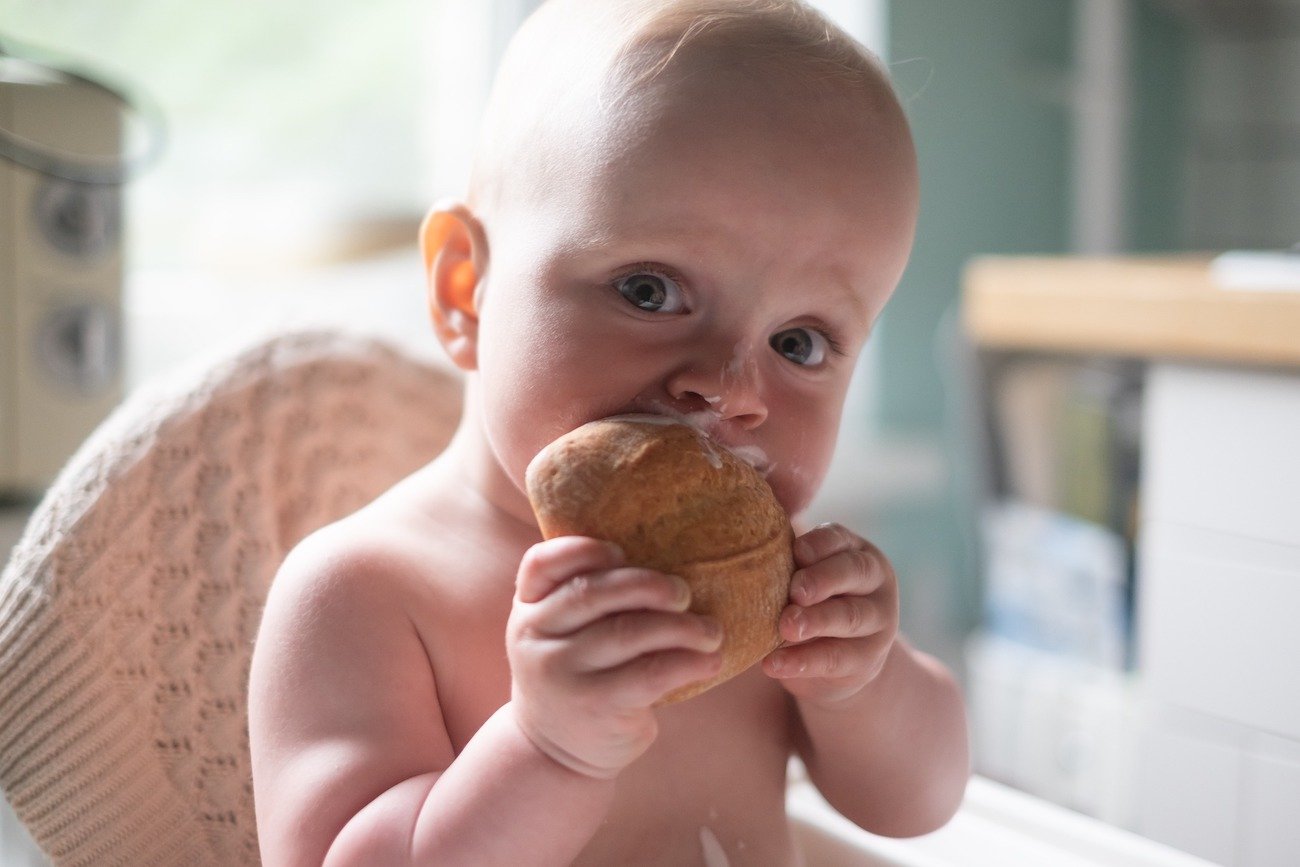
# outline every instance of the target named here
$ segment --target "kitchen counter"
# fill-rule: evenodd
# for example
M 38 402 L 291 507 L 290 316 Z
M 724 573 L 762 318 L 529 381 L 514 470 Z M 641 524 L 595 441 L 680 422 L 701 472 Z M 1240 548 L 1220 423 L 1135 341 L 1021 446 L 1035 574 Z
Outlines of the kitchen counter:
M 1291 290 L 1250 286 L 1250 274 L 1226 281 L 1212 257 L 1191 255 L 1171 257 L 982 257 L 966 268 L 963 311 L 966 331 L 981 347 L 1141 357 L 1213 360 L 1227 363 L 1300 367 L 1300 281 Z

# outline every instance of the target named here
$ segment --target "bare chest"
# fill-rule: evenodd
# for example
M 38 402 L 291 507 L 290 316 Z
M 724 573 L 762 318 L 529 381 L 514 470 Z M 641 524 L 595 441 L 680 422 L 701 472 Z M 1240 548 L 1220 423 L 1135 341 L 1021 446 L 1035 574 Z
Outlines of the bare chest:
M 575 864 L 682 865 L 788 865 L 795 861 L 785 815 L 785 769 L 791 751 L 789 714 L 784 692 L 756 668 L 685 703 L 656 710 L 660 731 L 651 749 L 619 775 L 615 800 L 604 823 Z M 510 673 L 504 650 L 504 616 L 473 621 L 475 628 L 462 630 L 451 659 L 460 659 L 449 672 L 448 663 L 440 661 L 437 667 L 439 699 L 454 747 L 458 753 L 488 717 L 510 698 Z
M 756 667 L 694 699 L 656 711 L 660 732 L 650 749 L 619 776 L 614 802 L 603 824 L 575 864 L 684 865 L 788 865 L 795 862 L 785 814 L 785 769 L 792 746 L 790 712 L 785 692 Z M 491 715 L 510 699 L 511 677 L 504 641 L 513 592 L 513 578 L 521 551 L 461 545 L 439 545 L 424 552 L 435 580 L 427 587 L 427 598 L 413 616 L 428 652 L 444 724 L 457 755 Z
M 656 711 L 660 730 L 650 750 L 623 772 L 618 781 L 618 795 L 607 820 L 576 864 L 716 865 L 789 865 L 795 861 L 785 813 L 785 769 L 791 751 L 789 713 L 783 690 L 754 667 L 738 677 L 688 701 Z

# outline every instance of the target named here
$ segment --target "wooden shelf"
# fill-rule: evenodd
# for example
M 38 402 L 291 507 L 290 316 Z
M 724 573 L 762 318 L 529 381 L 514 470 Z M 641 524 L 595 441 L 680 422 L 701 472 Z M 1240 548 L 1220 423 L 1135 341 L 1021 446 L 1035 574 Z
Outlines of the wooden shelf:
M 1300 292 L 1223 289 L 1212 280 L 1209 256 L 1148 258 L 984 257 L 971 261 L 964 274 L 963 319 L 968 333 L 979 346 L 1072 353 L 1212 360 L 1231 363 L 1300 367 Z

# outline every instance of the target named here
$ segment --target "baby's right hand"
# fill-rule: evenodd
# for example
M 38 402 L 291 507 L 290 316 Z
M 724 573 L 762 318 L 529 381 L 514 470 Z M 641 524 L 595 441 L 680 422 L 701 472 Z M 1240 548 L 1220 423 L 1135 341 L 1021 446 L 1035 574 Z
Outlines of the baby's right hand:
M 721 668 L 721 629 L 714 619 L 686 612 L 690 592 L 684 580 L 648 569 L 624 566 L 623 554 L 614 545 L 591 538 L 574 536 L 549 539 L 530 548 L 521 562 L 506 637 L 512 676 L 512 704 L 518 724 L 529 739 L 552 759 L 573 770 L 594 777 L 611 778 L 648 748 L 658 731 L 651 705 L 668 691 L 715 675 Z

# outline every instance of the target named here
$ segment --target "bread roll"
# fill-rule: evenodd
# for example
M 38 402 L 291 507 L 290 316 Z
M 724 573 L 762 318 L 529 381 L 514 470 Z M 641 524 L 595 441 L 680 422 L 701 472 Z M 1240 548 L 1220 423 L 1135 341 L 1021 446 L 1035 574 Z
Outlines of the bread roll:
M 716 618 L 724 629 L 722 670 L 714 678 L 671 691 L 658 704 L 668 704 L 694 696 L 748 668 L 780 644 L 776 621 L 787 602 L 793 566 L 793 533 L 788 517 L 762 476 L 749 465 L 693 427 L 660 416 L 620 416 L 589 423 L 555 441 L 535 458 L 526 472 L 527 491 L 544 538 L 576 534 L 612 541 L 624 549 L 629 565 L 643 566 L 682 577 L 691 587 L 690 610 Z

